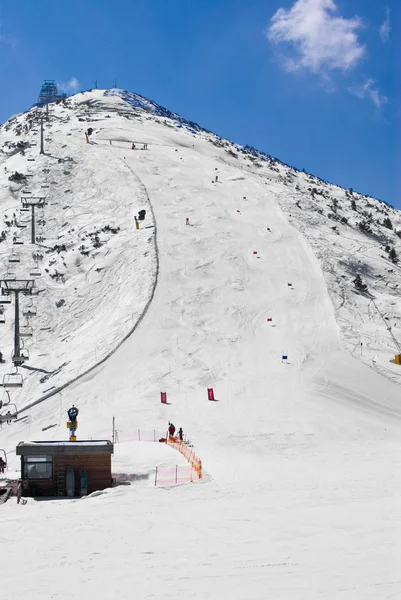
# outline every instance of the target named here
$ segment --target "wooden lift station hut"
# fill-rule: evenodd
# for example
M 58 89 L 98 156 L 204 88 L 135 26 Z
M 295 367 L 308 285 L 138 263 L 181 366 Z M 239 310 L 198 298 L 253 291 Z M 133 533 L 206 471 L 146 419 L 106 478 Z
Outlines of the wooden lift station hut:
M 71 481 L 73 471 L 73 496 L 79 496 L 112 487 L 111 457 L 114 447 L 111 441 L 104 440 L 95 441 L 44 441 L 20 442 L 16 449 L 16 454 L 21 457 L 21 467 L 22 495 L 27 496 L 67 496 L 67 480 Z M 83 489 L 82 481 L 86 480 L 86 488 Z M 81 478 L 84 472 L 86 477 Z

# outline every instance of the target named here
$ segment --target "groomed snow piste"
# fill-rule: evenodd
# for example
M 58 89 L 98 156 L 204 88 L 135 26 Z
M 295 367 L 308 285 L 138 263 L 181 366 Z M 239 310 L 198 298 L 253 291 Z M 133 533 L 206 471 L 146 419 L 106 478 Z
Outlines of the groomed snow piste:
M 177 598 L 260 600 L 384 600 L 400 596 L 400 368 L 393 363 L 400 317 L 398 264 L 389 260 L 389 248 L 399 249 L 399 212 L 378 201 L 338 188 L 253 151 L 230 143 L 130 93 L 94 91 L 79 94 L 52 109 L 45 131 L 45 155 L 39 155 L 39 132 L 34 110 L 12 119 L 0 129 L 0 202 L 9 223 L 0 251 L 5 273 L 10 272 L 8 257 L 17 250 L 22 260 L 11 268 L 26 277 L 32 265 L 32 252 L 41 247 L 39 294 L 32 301 L 38 316 L 29 320 L 34 335 L 24 342 L 30 353 L 29 369 L 23 367 L 24 388 L 10 393 L 20 412 L 18 422 L 0 428 L 0 447 L 8 451 L 9 477 L 19 471 L 15 448 L 19 441 L 67 439 L 66 411 L 73 402 L 80 408 L 78 439 L 110 439 L 114 414 L 120 442 L 114 447 L 113 472 L 133 475 L 130 486 L 119 486 L 80 500 L 34 500 L 18 506 L 13 498 L 0 507 L 2 560 L 0 591 L 3 598 L 38 600 L 49 599 Z M 204 464 L 203 481 L 176 487 L 154 487 L 154 468 L 187 464 L 181 454 L 163 444 L 137 441 L 139 432 L 165 431 L 169 420 L 184 430 Z M 40 245 L 30 245 L 30 229 L 15 226 L 29 214 L 18 211 L 23 190 L 46 197 Z M 1 366 L 1 377 L 11 369 L 13 305 L 6 307 L 1 349 L 7 362 Z M 143 208 L 147 216 L 137 231 L 133 217 Z M 7 179 L 16 171 L 29 176 L 20 184 Z M 368 290 L 357 290 L 353 280 L 359 273 Z M 207 401 L 207 387 L 214 387 L 216 402 Z M 166 391 L 170 405 L 160 404 L 160 391 Z M 11 242 L 17 233 L 25 243 L 17 247 Z M 23 155 L 14 144 L 26 141 Z M 87 145 L 84 130 L 94 128 Z

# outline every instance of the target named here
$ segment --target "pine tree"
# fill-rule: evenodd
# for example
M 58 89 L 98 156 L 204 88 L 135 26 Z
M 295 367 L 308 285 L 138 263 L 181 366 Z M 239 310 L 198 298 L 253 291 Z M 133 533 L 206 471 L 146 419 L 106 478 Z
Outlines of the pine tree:
M 389 252 L 389 256 L 390 260 L 394 263 L 398 262 L 398 257 L 396 252 L 394 248 L 391 248 Z

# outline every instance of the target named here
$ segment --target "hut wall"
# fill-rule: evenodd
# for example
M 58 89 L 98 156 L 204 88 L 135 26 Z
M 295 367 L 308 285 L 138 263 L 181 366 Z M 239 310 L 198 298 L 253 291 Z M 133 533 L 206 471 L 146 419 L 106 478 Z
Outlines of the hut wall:
M 111 466 L 111 455 L 88 455 L 56 456 L 53 457 L 53 477 L 59 471 L 63 471 L 66 473 L 68 468 L 73 468 L 75 476 L 76 495 L 79 495 L 80 477 L 80 470 L 85 469 L 87 473 L 88 485 L 88 493 L 111 487 L 112 483 Z

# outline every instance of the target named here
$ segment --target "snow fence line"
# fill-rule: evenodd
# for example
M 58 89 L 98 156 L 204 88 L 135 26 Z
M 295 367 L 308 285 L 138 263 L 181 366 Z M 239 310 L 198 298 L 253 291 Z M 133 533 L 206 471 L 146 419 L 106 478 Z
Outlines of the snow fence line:
M 190 464 L 194 470 L 199 480 L 202 479 L 202 463 L 199 457 L 194 453 L 193 449 L 186 444 L 182 441 L 174 437 L 169 436 L 166 441 L 167 445 L 174 448 L 180 452 L 186 459 Z
M 42 402 L 54 396 L 73 384 L 77 382 L 89 374 L 98 367 L 107 361 L 124 343 L 135 331 L 146 315 L 154 297 L 158 281 L 159 273 L 159 254 L 157 240 L 157 225 L 152 205 L 150 201 L 149 195 L 146 187 L 141 180 L 128 165 L 126 165 L 129 169 L 142 188 L 146 196 L 154 222 L 154 238 L 156 265 L 155 275 L 151 292 L 147 303 L 137 321 L 134 325 L 118 344 L 108 354 L 85 371 L 52 391 L 42 396 L 19 410 L 18 414 L 22 413 Z
M 184 484 L 198 480 L 198 477 L 194 469 L 191 465 L 185 466 L 181 466 L 175 465 L 175 467 L 166 468 L 162 467 L 156 467 L 155 474 L 155 485 L 160 487 Z
M 117 434 L 115 442 L 117 443 L 136 442 L 159 442 L 159 440 L 166 437 L 166 431 L 159 431 L 155 429 L 151 430 L 146 430 L 138 429 L 132 432 L 131 431 L 127 432 L 127 435 L 124 435 L 124 431 L 118 429 L 116 432 Z

